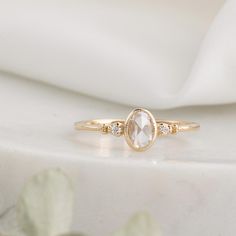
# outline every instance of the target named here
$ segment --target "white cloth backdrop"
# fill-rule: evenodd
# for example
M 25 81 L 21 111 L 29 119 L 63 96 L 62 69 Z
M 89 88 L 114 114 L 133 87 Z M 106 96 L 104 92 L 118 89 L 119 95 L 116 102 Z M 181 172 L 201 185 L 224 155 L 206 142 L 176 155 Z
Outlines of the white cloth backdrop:
M 195 0 L 119 1 L 5 1 L 1 0 L 0 5 L 0 70 L 76 91 L 81 93 L 124 104 L 154 108 L 166 108 L 191 105 L 232 103 L 236 101 L 236 1 L 210 0 Z
M 76 188 L 76 203 L 74 229 L 89 235 L 103 236 L 108 235 L 123 224 L 135 211 L 146 210 L 152 214 L 160 225 L 163 235 L 168 236 L 220 235 L 225 236 L 235 236 L 236 228 L 235 222 L 236 196 L 235 134 L 236 104 L 226 106 L 190 108 L 154 111 L 154 115 L 161 118 L 168 118 L 192 120 L 199 122 L 202 128 L 200 132 L 184 134 L 178 137 L 168 137 L 161 139 L 146 153 L 136 153 L 129 149 L 124 140 L 105 135 L 77 132 L 73 131 L 73 124 L 76 120 L 105 117 L 126 117 L 131 108 L 71 93 L 70 90 L 129 105 L 141 106 L 153 108 L 167 108 L 179 106 L 236 102 L 236 1 L 210 0 L 125 0 L 116 1 L 68 0 L 53 1 L 49 0 L 0 0 L 0 72 L 0 153 L 0 215 L 6 215 L 0 219 L 0 232 L 10 236 L 8 229 L 12 230 L 13 215 L 4 213 L 15 204 L 26 179 L 37 172 L 50 167 L 60 167 L 71 176 Z M 62 90 L 35 82 L 39 81 L 66 89 Z M 17 76 L 7 75 L 6 71 Z

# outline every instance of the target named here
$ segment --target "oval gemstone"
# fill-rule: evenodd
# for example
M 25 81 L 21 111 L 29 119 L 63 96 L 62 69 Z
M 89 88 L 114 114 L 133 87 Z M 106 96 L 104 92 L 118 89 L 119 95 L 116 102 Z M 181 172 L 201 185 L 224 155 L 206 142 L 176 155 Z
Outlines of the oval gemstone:
M 143 109 L 135 109 L 129 116 L 127 121 L 126 122 L 126 139 L 128 139 L 128 143 L 135 149 L 139 150 L 148 148 L 153 142 L 156 136 L 156 122 L 153 116 L 147 111 Z

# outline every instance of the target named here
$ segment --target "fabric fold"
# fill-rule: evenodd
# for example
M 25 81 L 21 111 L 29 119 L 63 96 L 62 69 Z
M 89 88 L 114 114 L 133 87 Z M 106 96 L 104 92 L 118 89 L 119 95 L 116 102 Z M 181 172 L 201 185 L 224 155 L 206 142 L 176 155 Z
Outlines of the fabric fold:
M 2 1 L 0 9 L 0 70 L 16 74 L 99 98 L 128 105 L 149 107 L 155 109 L 195 105 L 203 105 L 232 103 L 236 101 L 236 95 L 234 91 L 236 84 L 236 31 L 235 27 L 236 13 L 236 1 L 210 0 L 206 6 L 205 1 L 188 1 L 184 0 L 174 1 L 165 1 L 159 0 L 155 2 L 139 1 L 135 5 L 130 1 L 113 3 L 106 1 L 98 2 L 90 0 L 85 2 L 63 1 L 56 3 L 52 1 L 20 1 Z

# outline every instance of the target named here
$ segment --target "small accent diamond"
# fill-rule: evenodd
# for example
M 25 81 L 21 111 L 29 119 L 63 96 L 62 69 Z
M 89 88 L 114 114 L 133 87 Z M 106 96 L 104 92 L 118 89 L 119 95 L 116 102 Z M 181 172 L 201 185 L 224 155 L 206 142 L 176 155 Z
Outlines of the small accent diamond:
M 168 124 L 162 123 L 164 124 L 160 124 L 159 127 L 159 131 L 161 135 L 166 135 L 170 133 L 171 133 L 171 128 Z
M 123 134 L 124 128 L 123 124 L 119 122 L 114 122 L 112 123 L 111 123 L 110 127 L 112 135 L 120 137 L 118 136 L 121 136 Z

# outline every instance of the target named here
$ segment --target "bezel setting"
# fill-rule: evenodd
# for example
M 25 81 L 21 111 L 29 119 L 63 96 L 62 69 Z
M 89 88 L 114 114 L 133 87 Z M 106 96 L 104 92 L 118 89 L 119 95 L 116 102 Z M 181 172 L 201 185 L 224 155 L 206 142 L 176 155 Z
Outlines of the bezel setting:
M 142 108 L 138 108 L 131 111 L 131 112 L 128 116 L 125 122 L 124 129 L 124 134 L 127 144 L 133 149 L 137 151 L 144 151 L 148 149 L 154 144 L 155 140 L 156 140 L 158 127 L 157 126 L 156 120 L 150 111 L 147 110 Z M 132 120 L 132 118 L 138 113 L 146 113 L 150 122 L 151 127 L 152 131 L 152 139 L 144 146 L 140 146 L 134 145 L 134 143 L 131 139 L 129 134 L 130 128 L 130 123 Z

